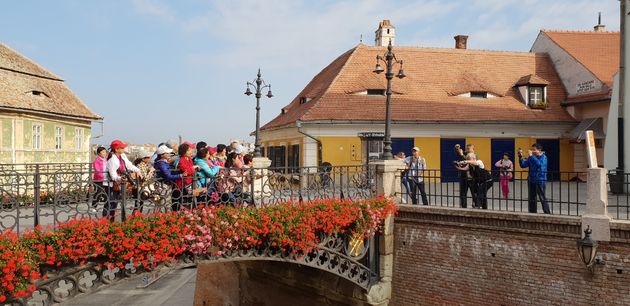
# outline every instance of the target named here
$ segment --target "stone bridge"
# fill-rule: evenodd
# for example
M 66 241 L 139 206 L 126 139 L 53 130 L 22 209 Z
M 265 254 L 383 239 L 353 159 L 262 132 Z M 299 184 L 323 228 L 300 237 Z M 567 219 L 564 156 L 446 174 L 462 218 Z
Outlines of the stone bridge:
M 220 256 L 195 258 L 183 257 L 179 266 L 197 266 L 195 305 L 472 305 L 630 305 L 630 222 L 608 218 L 605 170 L 592 168 L 589 172 L 587 205 L 583 216 L 562 216 L 452 208 L 400 205 L 398 217 L 386 219 L 382 234 L 371 239 L 355 240 L 345 235 L 321 237 L 317 248 L 307 256 L 298 257 L 267 249 L 227 253 Z M 91 291 L 93 287 L 112 283 L 131 275 L 143 273 L 147 286 L 160 277 L 160 271 L 141 271 L 132 265 L 111 270 L 92 264 L 83 267 L 62 269 L 40 285 L 30 302 L 50 303 L 64 301 L 79 293 Z M 383 162 L 375 166 L 378 179 L 377 194 L 394 195 L 401 186 L 397 174 L 399 164 Z M 589 268 L 579 259 L 576 244 L 587 226 L 594 230 L 593 237 L 599 244 L 597 259 Z

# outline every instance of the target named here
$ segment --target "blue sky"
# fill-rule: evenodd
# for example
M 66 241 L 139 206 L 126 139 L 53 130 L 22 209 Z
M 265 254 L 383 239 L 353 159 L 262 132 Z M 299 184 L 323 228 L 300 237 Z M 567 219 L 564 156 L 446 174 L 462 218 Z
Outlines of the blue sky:
M 389 18 L 397 29 L 397 44 L 410 46 L 453 47 L 453 35 L 469 34 L 468 47 L 479 49 L 528 51 L 540 29 L 589 30 L 596 24 L 598 12 L 602 11 L 602 20 L 609 30 L 618 30 L 618 0 L 466 0 L 448 1 L 426 0 L 387 1 L 277 0 L 216 0 L 118 0 L 100 1 L 66 0 L 13 1 L 5 0 L 0 11 L 0 40 L 65 79 L 68 86 L 97 113 L 105 117 L 105 136 L 92 142 L 105 143 L 117 138 L 136 143 L 157 143 L 180 135 L 192 141 L 204 140 L 213 144 L 235 138 L 246 139 L 255 126 L 255 99 L 244 95 L 245 82 L 254 79 L 258 67 L 262 68 L 263 78 L 271 84 L 275 98 L 263 100 L 261 117 L 263 123 L 275 117 L 321 69 L 343 52 L 355 46 L 362 34 L 364 43 L 372 44 L 378 21 Z M 99 134 L 101 129 L 96 127 L 92 134 Z

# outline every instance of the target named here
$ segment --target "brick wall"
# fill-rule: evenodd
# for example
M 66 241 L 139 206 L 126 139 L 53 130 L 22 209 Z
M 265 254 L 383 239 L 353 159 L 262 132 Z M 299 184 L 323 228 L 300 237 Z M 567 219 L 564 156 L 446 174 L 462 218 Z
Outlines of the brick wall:
M 607 263 L 602 266 L 596 266 L 593 274 L 583 265 L 576 252 L 576 240 L 580 238 L 580 218 L 568 217 L 447 209 L 428 207 L 402 207 L 395 222 L 394 267 L 391 305 L 630 305 L 630 223 L 615 222 L 611 224 L 612 242 L 600 244 L 600 254 Z

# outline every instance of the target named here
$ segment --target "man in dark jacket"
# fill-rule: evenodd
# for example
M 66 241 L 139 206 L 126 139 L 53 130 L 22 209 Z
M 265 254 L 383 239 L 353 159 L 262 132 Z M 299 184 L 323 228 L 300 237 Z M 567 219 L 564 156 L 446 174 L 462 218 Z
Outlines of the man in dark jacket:
M 473 201 L 473 207 L 477 208 L 477 200 L 476 189 L 469 171 L 460 169 L 465 165 L 461 162 L 465 162 L 467 158 L 467 155 L 471 153 L 474 154 L 474 144 L 467 144 L 465 152 L 458 143 L 455 147 L 455 151 L 459 158 L 460 165 L 455 165 L 456 170 L 458 168 L 459 184 L 459 190 L 460 208 L 467 208 L 467 198 L 468 190 L 470 190 Z
M 518 153 L 519 157 L 519 161 L 521 168 L 529 168 L 528 179 L 528 209 L 530 213 L 537 213 L 537 198 L 540 199 L 544 213 L 549 214 L 551 213 L 545 193 L 546 192 L 547 172 L 547 158 L 543 151 L 542 145 L 537 143 L 532 145 L 532 149 L 528 151 L 528 157 L 524 159 L 521 149 Z

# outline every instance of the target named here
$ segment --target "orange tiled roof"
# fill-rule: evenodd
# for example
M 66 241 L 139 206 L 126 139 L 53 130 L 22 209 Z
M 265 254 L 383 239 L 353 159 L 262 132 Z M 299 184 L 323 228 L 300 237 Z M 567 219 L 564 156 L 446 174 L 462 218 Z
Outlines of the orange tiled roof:
M 394 121 L 436 122 L 571 122 L 575 121 L 559 104 L 567 97 L 548 57 L 544 54 L 433 48 L 394 47 L 397 58 L 404 60 L 406 79 L 393 79 L 392 117 Z M 361 44 L 344 53 L 318 74 L 286 108 L 284 112 L 265 125 L 263 129 L 278 127 L 293 123 L 297 120 L 307 121 L 326 120 L 374 120 L 383 121 L 385 110 L 385 97 L 357 94 L 368 89 L 383 89 L 387 86 L 385 76 L 372 73 L 376 55 L 385 53 L 386 47 L 373 47 Z M 520 79 L 531 74 L 549 83 L 547 93 L 549 107 L 545 110 L 534 110 L 525 106 L 514 86 Z M 477 99 L 457 96 L 461 93 L 481 90 L 490 92 L 498 97 L 484 99 Z M 303 95 L 311 99 L 308 103 L 300 104 L 300 99 Z
M 603 82 L 608 84 L 612 84 L 613 76 L 619 69 L 620 45 L 620 32 L 572 31 L 561 31 L 543 30 L 542 32 L 545 34 L 559 46 L 565 50 Z

